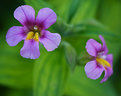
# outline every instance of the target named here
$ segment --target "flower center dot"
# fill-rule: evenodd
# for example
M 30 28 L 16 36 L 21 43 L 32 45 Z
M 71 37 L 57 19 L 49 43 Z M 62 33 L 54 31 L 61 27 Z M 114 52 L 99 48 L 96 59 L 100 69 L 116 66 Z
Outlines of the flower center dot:
M 34 26 L 34 30 L 37 31 L 38 31 L 38 27 L 36 26 Z

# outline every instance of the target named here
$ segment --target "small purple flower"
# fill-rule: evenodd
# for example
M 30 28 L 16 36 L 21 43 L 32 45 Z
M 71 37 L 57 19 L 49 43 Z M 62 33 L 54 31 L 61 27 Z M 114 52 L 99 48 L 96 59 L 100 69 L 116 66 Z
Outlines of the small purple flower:
M 39 57 L 40 56 L 39 47 L 39 42 L 42 43 L 47 50 L 48 51 L 52 51 L 58 47 L 60 43 L 61 39 L 61 36 L 59 34 L 55 33 L 50 33 L 50 32 L 45 29 L 47 29 L 53 24 L 56 22 L 57 17 L 55 13 L 52 9 L 48 8 L 44 8 L 39 10 L 37 17 L 35 19 L 35 11 L 32 7 L 27 5 L 25 5 L 18 7 L 14 12 L 14 17 L 24 26 L 14 26 L 9 29 L 7 33 L 6 38 L 7 43 L 11 46 L 13 46 L 17 45 L 20 41 L 24 40 L 24 45 L 20 51 L 21 56 L 25 57 L 26 58 L 35 59 Z
M 86 64 L 85 69 L 86 74 L 88 78 L 94 79 L 98 79 L 101 75 L 104 70 L 105 72 L 104 78 L 101 80 L 101 83 L 105 82 L 113 73 L 113 69 L 112 66 L 113 68 L 112 64 L 113 58 L 112 54 L 108 54 L 107 55 L 108 51 L 104 38 L 100 35 L 99 36 L 100 38 L 103 44 L 104 45 L 102 45 L 93 39 L 89 39 L 87 42 L 86 47 L 87 52 L 92 56 L 92 60 Z

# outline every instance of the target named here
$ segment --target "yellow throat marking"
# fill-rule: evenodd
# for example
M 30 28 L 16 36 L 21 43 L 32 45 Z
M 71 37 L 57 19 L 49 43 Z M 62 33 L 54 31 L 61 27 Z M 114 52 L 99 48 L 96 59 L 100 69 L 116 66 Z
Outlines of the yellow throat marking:
M 96 58 L 96 61 L 104 67 L 106 66 L 111 68 L 111 66 L 109 62 L 101 58 Z
M 27 35 L 26 40 L 34 39 L 35 41 L 39 42 L 39 33 L 37 32 L 33 33 L 35 32 L 29 32 Z

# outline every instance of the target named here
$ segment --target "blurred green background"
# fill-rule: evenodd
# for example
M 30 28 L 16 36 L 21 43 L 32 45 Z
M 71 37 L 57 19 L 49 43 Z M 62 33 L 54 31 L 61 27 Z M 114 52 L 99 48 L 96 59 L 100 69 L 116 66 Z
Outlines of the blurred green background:
M 121 69 L 120 71 L 121 65 L 121 35 L 121 0 L 2 0 L 0 4 L 0 8 L 1 12 L 0 17 L 0 72 L 0 96 L 121 96 Z M 17 6 L 26 5 L 30 5 L 36 10 L 36 16 L 40 8 L 48 7 L 53 9 L 57 13 L 58 17 L 56 24 L 55 24 L 48 29 L 52 32 L 55 32 L 60 34 L 62 38 L 62 42 L 58 48 L 52 52 L 47 52 L 44 48 L 40 43 L 40 49 L 41 55 L 39 59 L 33 60 L 28 59 L 20 57 L 20 50 L 23 46 L 23 42 L 20 42 L 17 46 L 11 47 L 6 43 L 6 34 L 9 28 L 13 26 L 21 26 L 19 22 L 14 19 L 13 13 Z M 100 34 L 103 35 L 106 41 L 106 43 L 109 49 L 109 53 L 112 53 L 114 57 L 113 65 L 114 73 L 105 83 L 100 84 L 100 80 L 103 78 L 104 74 L 97 80 L 92 80 L 87 77 L 84 71 L 84 66 L 87 61 L 83 58 L 86 54 L 85 44 L 88 39 L 93 38 L 100 42 L 98 35 Z

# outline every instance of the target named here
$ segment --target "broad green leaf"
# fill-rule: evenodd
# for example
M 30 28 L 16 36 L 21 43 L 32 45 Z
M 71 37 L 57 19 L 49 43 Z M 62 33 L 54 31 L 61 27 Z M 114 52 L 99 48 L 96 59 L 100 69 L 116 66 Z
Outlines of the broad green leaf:
M 121 36 L 120 32 L 121 30 L 121 26 L 120 28 L 121 22 L 121 18 L 120 20 L 121 14 L 121 4 L 120 0 L 105 0 L 107 1 L 103 0 L 101 1 L 103 2 L 101 2 L 99 7 L 100 7 L 98 11 L 97 12 L 97 16 L 100 21 L 107 26 L 113 31 L 110 32 L 115 32 L 113 33 L 117 34 Z
M 70 3 L 69 9 L 67 15 L 68 15 L 67 20 L 68 23 L 70 23 L 70 22 L 73 18 L 73 17 L 76 13 L 78 9 L 81 2 L 81 0 L 71 0 Z
M 33 67 L 34 60 L 29 60 L 21 57 L 20 54 L 20 48 L 22 47 L 22 43 L 21 43 L 14 47 L 9 46 L 6 42 L 4 38 L 5 36 L 6 35 L 2 35 L 1 37 L 0 35 L 1 39 L 1 42 L 2 46 L 0 46 L 0 54 L 1 52 L 0 57 L 0 84 L 11 87 L 16 88 L 32 88 L 32 79 L 33 71 L 32 73 Z
M 46 2 L 42 0 L 24 0 L 25 2 L 25 4 L 32 6 L 35 10 L 37 16 L 38 11 L 42 8 L 47 7 L 51 8 L 53 6 L 50 5 Z
M 68 71 L 66 61 L 64 57 L 63 52 L 61 50 L 55 51 L 49 53 L 45 52 L 42 52 L 42 53 L 39 59 L 35 62 L 34 75 L 34 96 L 62 96 L 64 89 L 64 87 L 65 81 L 67 77 L 67 73 Z
M 78 7 L 75 11 L 77 12 L 74 14 L 72 19 L 71 22 L 73 24 L 79 23 L 81 21 L 88 19 L 94 18 L 96 14 L 97 8 L 100 0 L 77 0 L 76 1 L 78 1 L 77 5 Z M 71 11 L 73 7 L 70 7 L 70 9 Z M 72 0 L 74 1 L 73 2 L 75 1 L 76 0 Z
M 117 96 L 116 92 L 111 84 L 112 83 L 107 81 L 106 83 L 102 83 L 101 85 L 100 81 L 103 77 L 104 76 L 99 77 L 101 78 L 97 80 L 92 80 L 88 78 L 87 77 L 84 71 L 84 68 L 82 67 L 76 67 L 75 72 L 72 74 L 70 74 L 66 84 L 65 91 L 65 95 L 63 96 Z
M 69 65 L 72 71 L 73 71 L 76 65 L 77 61 L 76 58 L 77 60 L 77 55 L 75 50 L 69 43 L 65 42 L 63 42 L 64 49 L 66 58 Z
M 31 88 L 32 86 L 32 76 L 33 72 L 32 74 L 33 64 L 33 60 L 30 60 L 24 59 L 20 56 L 19 52 L 20 51 L 16 49 L 18 48 L 12 48 L 14 49 L 9 50 L 11 49 L 7 50 L 6 48 L 6 50 L 4 49 L 0 51 L 1 52 L 0 57 L 0 84 L 12 87 L 21 88 Z M 8 45 L 7 47 L 9 47 Z
M 66 36 L 75 36 L 79 35 L 77 36 L 81 35 L 79 36 L 86 35 L 84 36 L 95 35 L 100 35 L 101 34 L 105 36 L 116 37 L 117 39 L 121 38 L 119 36 L 113 33 L 111 33 L 109 29 L 99 22 L 93 19 L 89 20 L 88 20 L 81 22 L 81 23 L 69 26 L 68 25 L 68 30 L 63 34 Z

